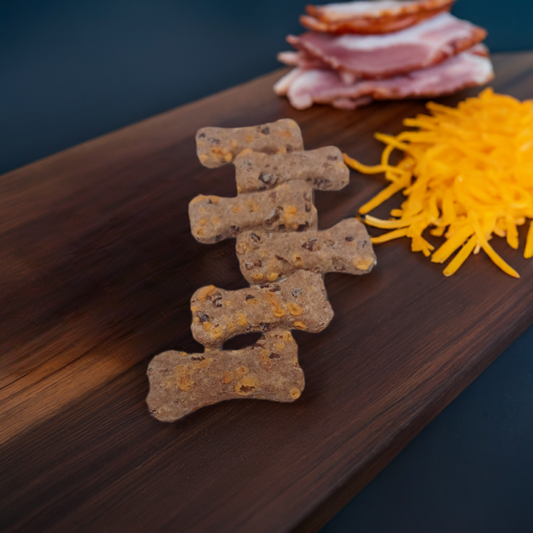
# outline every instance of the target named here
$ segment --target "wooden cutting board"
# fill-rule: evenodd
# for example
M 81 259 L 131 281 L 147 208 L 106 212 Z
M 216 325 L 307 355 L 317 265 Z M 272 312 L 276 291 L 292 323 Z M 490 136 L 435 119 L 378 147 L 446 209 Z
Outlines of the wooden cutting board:
M 533 264 L 495 238 L 495 249 L 523 275 L 519 281 L 502 274 L 483 253 L 470 259 L 454 278 L 444 278 L 441 267 L 410 251 L 407 239 L 377 246 L 378 266 L 369 276 L 327 275 L 326 284 L 336 318 L 324 332 L 315 335 L 298 332 L 297 339 L 307 383 L 303 396 L 293 404 L 237 400 L 202 409 L 176 424 L 164 424 L 150 418 L 144 401 L 149 386 L 145 374 L 149 358 L 165 349 L 199 350 L 190 333 L 189 298 L 198 287 L 209 284 L 231 289 L 243 287 L 232 240 L 209 246 L 198 244 L 189 233 L 187 203 L 198 193 L 233 196 L 236 190 L 231 167 L 209 170 L 198 164 L 193 133 L 204 125 L 245 126 L 291 117 L 300 124 L 307 149 L 333 145 L 370 164 L 377 162 L 381 147 L 371 136 L 376 131 L 395 134 L 402 129 L 402 119 L 423 111 L 423 101 L 380 103 L 350 113 L 319 106 L 299 113 L 271 92 L 278 72 L 95 140 L 4 175 L 0 180 L 0 358 L 0 529 L 4 531 L 105 532 L 176 531 L 259 532 L 314 531 L 327 521 L 404 447 L 436 415 L 533 322 Z M 350 216 L 384 184 L 381 178 L 354 174 L 346 190 L 315 194 L 321 229 Z M 533 53 L 497 55 L 495 89 L 523 99 L 533 96 Z M 453 105 L 477 89 L 441 101 Z M 393 200 L 376 213 L 386 216 Z

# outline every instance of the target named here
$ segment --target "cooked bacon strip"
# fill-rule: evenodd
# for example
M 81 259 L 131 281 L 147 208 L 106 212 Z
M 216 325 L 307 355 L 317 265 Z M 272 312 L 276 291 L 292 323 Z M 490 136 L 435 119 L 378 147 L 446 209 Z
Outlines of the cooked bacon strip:
M 299 68 L 295 68 L 290 71 L 284 76 L 274 85 L 274 89 L 275 93 L 281 96 L 286 96 L 288 90 L 292 84 L 300 75 L 303 70 Z
M 493 78 L 493 72 L 490 60 L 486 56 L 486 49 L 479 45 L 472 49 L 449 59 L 437 66 L 384 80 L 365 80 L 357 82 L 350 86 L 346 86 L 335 71 L 322 69 L 313 69 L 307 70 L 296 68 L 287 75 L 292 77 L 290 83 L 285 83 L 283 92 L 275 89 L 278 94 L 286 94 L 292 106 L 298 109 L 306 109 L 315 103 L 330 104 L 341 109 L 351 109 L 369 103 L 373 100 L 400 99 L 415 97 L 433 97 L 455 92 L 471 86 L 483 85 Z
M 330 23 L 361 18 L 374 18 L 378 19 L 384 16 L 398 16 L 404 14 L 414 14 L 423 11 L 446 8 L 450 8 L 454 0 L 442 0 L 400 1 L 383 0 L 379 2 L 367 1 L 358 1 L 328 4 L 329 5 L 319 6 L 309 5 L 305 7 L 308 14 L 324 22 Z
M 329 65 L 321 60 L 313 57 L 304 51 L 288 51 L 279 53 L 278 52 L 277 59 L 282 63 L 289 66 L 297 66 L 303 69 L 330 69 Z M 353 73 L 342 69 L 338 69 L 338 73 L 345 84 L 350 85 L 359 79 L 359 77 Z
M 325 69 L 329 69 L 329 66 L 321 60 L 314 58 L 305 52 L 301 51 L 298 52 L 294 51 L 287 51 L 278 53 L 277 58 L 280 62 L 288 66 L 299 67 L 303 69 L 320 68 Z M 488 49 L 484 45 L 480 43 L 469 49 L 469 52 L 488 57 Z
M 308 69 L 311 68 L 328 68 L 328 65 L 319 59 L 315 58 L 311 56 L 305 52 L 301 51 L 297 52 L 293 51 L 287 51 L 278 53 L 277 58 L 280 62 L 286 65 L 291 66 L 297 66 Z
M 286 40 L 297 49 L 327 64 L 333 69 L 352 74 L 353 78 L 364 78 L 375 79 L 386 78 L 429 67 L 472 47 L 486 37 L 486 31 L 467 22 L 458 19 L 448 13 L 443 13 L 439 15 L 407 29 L 392 34 L 363 36 L 357 35 L 346 35 L 336 36 L 322 33 L 308 32 L 298 37 L 289 35 Z
M 365 96 L 358 98 L 353 99 L 347 98 L 338 98 L 334 99 L 331 103 L 332 107 L 343 110 L 353 110 L 359 107 L 363 107 L 370 104 L 374 102 L 374 99 L 370 96 Z
M 488 58 L 489 56 L 489 51 L 487 47 L 482 43 L 480 43 L 468 50 L 469 53 Z
M 297 52 L 293 51 L 288 51 L 284 52 L 278 53 L 277 58 L 280 62 L 288 66 L 298 67 L 305 70 L 314 69 L 321 69 L 330 70 L 330 68 L 327 64 L 320 60 L 312 57 L 305 52 L 301 51 Z M 352 85 L 359 79 L 353 73 L 341 70 L 337 71 L 345 85 Z M 483 56 L 488 57 L 488 50 L 483 44 L 479 43 L 467 51 Z M 296 71 L 291 71 L 290 79 L 296 76 Z M 290 78 L 286 76 L 281 80 L 285 80 L 284 83 Z M 285 94 L 286 90 L 282 93 Z
M 450 10 L 454 0 L 424 0 L 420 1 L 398 2 L 392 1 L 370 2 L 352 2 L 322 6 L 307 5 L 306 10 L 309 15 L 303 15 L 300 19 L 301 24 L 314 31 L 341 34 L 351 33 L 358 34 L 380 34 L 398 31 L 414 25 L 443 12 Z

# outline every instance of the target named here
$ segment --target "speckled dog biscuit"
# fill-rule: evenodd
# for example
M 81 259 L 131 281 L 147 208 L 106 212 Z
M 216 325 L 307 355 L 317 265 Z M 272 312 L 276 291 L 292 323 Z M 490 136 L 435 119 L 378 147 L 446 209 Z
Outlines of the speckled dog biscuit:
M 240 128 L 228 128 L 208 127 L 200 129 L 196 135 L 197 152 L 200 162 L 208 168 L 214 168 L 232 162 L 235 157 L 245 149 L 250 149 L 256 152 L 268 154 L 286 153 L 304 149 L 301 131 L 296 122 L 290 119 L 283 119 L 272 123 L 256 126 Z
M 305 182 L 295 182 L 288 184 L 284 184 L 270 191 L 252 193 L 231 198 L 222 198 L 215 196 L 207 196 L 199 195 L 189 203 L 189 212 L 192 234 L 199 242 L 207 244 L 218 242 L 224 239 L 235 237 L 243 231 L 257 229 L 267 229 L 273 231 L 299 231 L 316 228 L 317 220 L 317 213 L 313 203 L 313 192 Z
M 168 351 L 153 358 L 148 367 L 150 389 L 147 400 L 150 413 L 160 421 L 172 422 L 202 407 L 230 399 L 263 399 L 289 403 L 299 397 L 304 387 L 304 375 L 298 364 L 297 348 L 290 329 L 320 332 L 328 326 L 334 314 L 326 293 L 323 277 L 325 272 L 368 273 L 377 262 L 365 226 L 354 219 L 348 219 L 325 231 L 317 231 L 317 211 L 313 204 L 313 189 L 339 190 L 349 183 L 349 172 L 339 149 L 330 146 L 305 153 L 300 128 L 293 120 L 285 119 L 270 124 L 236 129 L 202 128 L 196 135 L 198 157 L 204 166 L 213 168 L 230 163 L 235 165 L 238 196 L 234 198 L 199 195 L 189 203 L 189 217 L 193 236 L 201 243 L 210 244 L 229 238 L 237 238 L 236 247 L 242 273 L 252 286 L 245 289 L 229 291 L 210 285 L 196 291 L 191 300 L 192 336 L 206 348 L 203 354 Z M 221 350 L 227 339 L 250 332 L 262 332 L 262 338 L 252 346 L 239 350 Z
M 266 283 L 245 289 L 230 291 L 219 289 L 212 285 L 198 289 L 191 299 L 191 308 L 193 319 L 191 330 L 194 338 L 204 346 L 210 348 L 218 347 L 231 337 L 250 332 L 265 332 L 275 329 L 299 329 L 311 332 L 320 332 L 330 323 L 334 314 L 328 301 L 322 275 L 301 270 L 295 273 L 284 281 L 277 283 Z
M 281 402 L 291 402 L 299 397 L 304 387 L 304 375 L 298 364 L 297 346 L 289 331 L 277 330 L 264 335 L 255 345 L 241 350 L 209 351 L 202 354 L 190 354 L 174 351 L 167 351 L 153 358 L 147 370 L 150 386 L 147 402 L 151 415 L 161 421 L 172 422 L 202 407 L 230 399 L 250 398 L 271 400 Z
M 301 151 L 284 154 L 269 155 L 245 150 L 235 158 L 236 179 L 238 192 L 247 192 L 270 189 L 279 184 L 294 180 L 301 180 L 307 182 L 313 189 L 328 190 L 340 190 L 349 183 L 349 169 L 344 163 L 341 151 L 336 147 L 331 146 L 309 151 Z
M 314 230 L 284 235 L 262 231 L 250 231 L 242 233 L 237 240 L 236 250 L 242 273 L 249 283 L 253 284 L 265 279 L 272 271 L 280 277 L 288 276 L 301 269 L 323 274 L 329 272 L 341 272 L 353 274 L 367 274 L 377 262 L 370 238 L 364 225 L 352 217 L 342 221 L 331 228 L 323 231 Z

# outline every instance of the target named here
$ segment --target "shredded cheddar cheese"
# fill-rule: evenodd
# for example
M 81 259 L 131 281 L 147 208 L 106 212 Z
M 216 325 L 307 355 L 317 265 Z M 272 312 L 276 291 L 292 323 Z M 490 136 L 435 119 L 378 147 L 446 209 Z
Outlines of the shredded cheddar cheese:
M 514 250 L 519 248 L 519 236 L 517 228 L 533 217 L 533 101 L 521 102 L 509 96 L 496 94 L 490 89 L 486 89 L 477 97 L 467 99 L 454 108 L 432 103 L 426 104 L 432 115 L 421 115 L 404 121 L 405 126 L 418 128 L 414 131 L 405 131 L 396 136 L 376 133 L 375 137 L 386 145 L 379 165 L 367 166 L 345 155 L 345 163 L 363 174 L 383 173 L 390 184 L 359 210 L 367 225 L 392 230 L 371 240 L 376 244 L 402 237 L 411 238 L 411 251 L 422 253 L 436 263 L 443 263 L 457 253 L 443 271 L 446 276 L 452 276 L 471 254 L 483 250 L 500 269 L 517 279 L 520 275 L 497 254 L 489 242 L 494 234 L 505 239 Z M 392 209 L 390 220 L 383 220 L 367 214 L 400 191 L 407 197 L 399 209 Z M 533 257 L 533 222 L 530 222 L 523 255 L 527 258 Z M 428 227 L 432 236 L 445 237 L 445 242 L 437 249 L 421 235 Z M 388 160 L 395 149 L 404 152 L 404 158 L 396 165 L 392 165 Z

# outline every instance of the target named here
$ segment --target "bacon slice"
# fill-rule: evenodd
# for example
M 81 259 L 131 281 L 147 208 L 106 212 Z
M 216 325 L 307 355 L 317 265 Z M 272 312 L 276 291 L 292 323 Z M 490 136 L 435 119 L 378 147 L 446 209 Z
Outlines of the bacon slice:
M 287 51 L 285 52 L 281 52 L 277 54 L 277 59 L 282 63 L 289 66 L 296 66 L 307 69 L 314 68 L 329 68 L 328 65 L 319 59 L 311 56 L 305 52 L 301 51 L 297 52 L 293 51 Z
M 448 13 L 443 13 L 417 25 L 395 33 L 380 35 L 342 35 L 338 36 L 322 33 L 308 32 L 298 37 L 290 35 L 287 39 L 295 48 L 341 72 L 351 74 L 352 78 L 344 81 L 352 82 L 358 78 L 378 79 L 391 77 L 435 65 L 454 55 L 470 48 L 484 39 L 486 35 L 486 31 L 465 21 L 460 20 Z
M 309 15 L 303 15 L 300 19 L 301 24 L 314 31 L 341 34 L 351 33 L 358 34 L 380 34 L 398 31 L 414 25 L 438 14 L 450 10 L 454 0 L 424 0 L 420 1 L 397 2 L 393 1 L 369 2 L 351 2 L 321 6 L 307 5 L 306 10 Z
M 471 86 L 483 85 L 491 80 L 494 76 L 491 63 L 485 47 L 479 46 L 455 56 L 436 66 L 383 80 L 363 80 L 346 87 L 336 71 L 323 69 L 311 69 L 307 70 L 296 68 L 287 75 L 291 77 L 290 83 L 283 82 L 284 78 L 275 86 L 275 92 L 287 96 L 292 106 L 298 109 L 306 109 L 315 103 L 328 104 L 344 109 L 352 109 L 376 100 L 393 100 L 417 97 L 434 97 L 455 92 Z
M 278 80 L 274 86 L 275 93 L 281 96 L 286 96 L 289 89 L 293 82 L 296 81 L 304 70 L 300 68 L 294 68 L 279 80 Z
M 278 52 L 277 59 L 282 63 L 289 66 L 297 66 L 303 69 L 330 69 L 329 65 L 320 59 L 314 57 L 303 51 L 293 52 L 295 51 L 288 51 L 279 53 Z M 338 71 L 341 78 L 346 85 L 351 85 L 360 78 L 354 74 L 354 73 L 340 69 Z
M 277 60 L 288 66 L 297 67 L 304 69 L 329 69 L 330 67 L 324 62 L 317 58 L 314 58 L 305 52 L 301 51 L 285 51 L 277 54 Z M 480 43 L 467 50 L 471 53 L 475 53 L 482 56 L 489 57 L 489 52 L 485 45 Z M 352 80 L 350 84 L 354 82 L 356 80 Z

